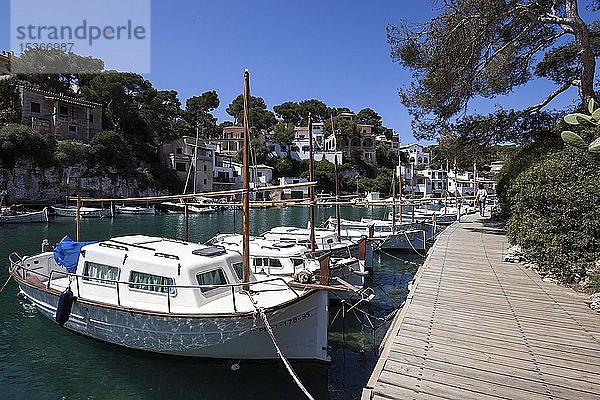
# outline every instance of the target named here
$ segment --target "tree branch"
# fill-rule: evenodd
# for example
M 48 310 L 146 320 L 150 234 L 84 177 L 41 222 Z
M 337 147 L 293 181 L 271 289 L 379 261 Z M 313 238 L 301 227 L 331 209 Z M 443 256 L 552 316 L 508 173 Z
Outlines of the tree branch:
M 544 107 L 560 94 L 567 90 L 572 86 L 579 86 L 578 80 L 573 80 L 565 83 L 552 92 L 549 96 L 541 102 L 535 105 L 528 107 L 521 111 L 524 113 L 528 113 L 540 111 Z

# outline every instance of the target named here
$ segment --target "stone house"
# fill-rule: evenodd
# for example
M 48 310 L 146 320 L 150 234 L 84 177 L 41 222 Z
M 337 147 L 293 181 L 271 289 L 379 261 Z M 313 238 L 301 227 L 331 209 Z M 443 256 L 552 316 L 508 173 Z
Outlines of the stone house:
M 174 140 L 172 142 L 161 145 L 159 151 L 159 157 L 162 163 L 166 165 L 171 169 L 175 171 L 180 179 L 185 182 L 187 179 L 187 193 L 199 192 L 208 192 L 213 190 L 213 181 L 214 167 L 213 160 L 214 148 L 201 143 L 198 144 L 196 153 L 196 139 L 189 136 L 185 136 Z
M 324 148 L 325 152 L 334 152 L 339 151 L 343 153 L 344 161 L 351 159 L 354 155 L 358 155 L 363 161 L 370 162 L 376 162 L 376 139 L 374 134 L 372 125 L 361 124 L 357 124 L 357 132 L 351 135 L 343 135 L 339 133 L 332 134 L 325 139 Z M 355 118 L 355 114 L 351 113 L 342 113 L 338 116 L 345 120 L 351 121 Z
M 58 140 L 69 139 L 89 143 L 95 134 L 102 130 L 102 106 L 101 104 L 31 88 L 20 85 L 19 89 L 20 101 L 21 123 L 28 126 L 41 133 L 53 137 Z

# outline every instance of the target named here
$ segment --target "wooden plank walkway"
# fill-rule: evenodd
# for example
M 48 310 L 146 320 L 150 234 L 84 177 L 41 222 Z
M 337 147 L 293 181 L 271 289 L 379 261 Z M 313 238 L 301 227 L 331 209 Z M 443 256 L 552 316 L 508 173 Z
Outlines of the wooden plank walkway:
M 585 305 L 586 297 L 567 288 L 544 282 L 533 272 L 517 264 L 503 263 L 503 256 L 508 246 L 504 231 L 490 221 L 474 216 L 469 216 L 452 225 L 440 236 L 430 252 L 426 261 L 416 274 L 412 290 L 402 310 L 396 317 L 384 341 L 380 358 L 362 396 L 362 400 L 399 399 L 600 399 L 600 316 Z

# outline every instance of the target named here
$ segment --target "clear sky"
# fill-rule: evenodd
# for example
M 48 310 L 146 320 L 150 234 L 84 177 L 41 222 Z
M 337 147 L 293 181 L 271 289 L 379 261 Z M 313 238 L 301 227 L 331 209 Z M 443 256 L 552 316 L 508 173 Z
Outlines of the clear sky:
M 208 90 L 217 90 L 222 104 L 215 113 L 221 122 L 229 118 L 224 109 L 241 91 L 244 67 L 250 69 L 252 94 L 264 98 L 270 108 L 285 101 L 299 101 L 312 98 L 320 99 L 330 106 L 347 107 L 355 111 L 369 106 L 383 116 L 384 125 L 399 131 L 403 143 L 413 141 L 408 113 L 399 100 L 397 88 L 410 82 L 410 73 L 391 61 L 386 36 L 386 25 L 404 19 L 417 22 L 426 21 L 432 14 L 432 3 L 427 0 L 362 0 L 224 0 L 216 1 L 196 0 L 152 0 L 152 73 L 145 75 L 158 89 L 172 89 L 179 92 L 181 100 Z M 486 103 L 474 103 L 473 109 L 484 111 L 498 102 L 517 106 L 535 103 L 544 98 L 551 86 L 541 83 L 517 92 L 509 101 L 502 99 Z M 9 0 L 0 0 L 0 49 L 9 49 L 9 29 L 8 24 Z M 567 103 L 577 94 L 572 92 L 562 101 Z

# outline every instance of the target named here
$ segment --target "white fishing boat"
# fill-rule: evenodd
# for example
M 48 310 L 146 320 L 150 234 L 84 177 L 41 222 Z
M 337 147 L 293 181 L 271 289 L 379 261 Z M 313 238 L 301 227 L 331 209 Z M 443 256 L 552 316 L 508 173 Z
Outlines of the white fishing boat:
M 250 250 L 251 268 L 254 274 L 261 274 L 269 276 L 281 276 L 294 277 L 297 281 L 310 282 L 316 281 L 315 277 L 319 275 L 321 266 L 318 260 L 310 257 L 310 252 L 308 247 L 294 243 L 273 241 L 258 237 L 250 239 Z M 364 261 L 353 257 L 337 258 L 333 257 L 329 259 L 328 274 L 334 280 L 338 278 L 360 289 L 364 286 L 364 279 L 366 275 Z M 219 234 L 208 242 L 214 245 L 220 245 L 228 249 L 241 252 L 243 244 L 243 236 L 238 234 Z
M 349 257 L 359 257 L 359 247 L 358 240 L 341 239 L 337 237 L 337 233 L 324 229 L 314 229 L 316 250 L 323 251 L 330 251 L 333 257 L 338 257 L 342 258 Z M 281 242 L 294 243 L 308 247 L 311 245 L 310 240 L 311 229 L 286 226 L 273 228 L 263 233 L 261 237 L 274 242 Z M 367 269 L 372 265 L 372 252 L 369 245 L 366 257 Z
M 155 215 L 156 211 L 154 207 L 129 206 L 121 206 L 115 206 L 115 214 L 134 215 Z
M 326 291 L 296 289 L 289 286 L 290 278 L 251 275 L 250 283 L 242 283 L 242 258 L 239 252 L 217 247 L 139 235 L 115 238 L 98 243 L 71 246 L 72 254 L 59 253 L 66 249 L 59 245 L 55 251 L 22 258 L 13 253 L 10 258 L 10 274 L 17 281 L 21 293 L 45 316 L 62 324 L 67 330 L 124 347 L 168 354 L 212 358 L 239 359 L 274 359 L 278 356 L 267 330 L 272 328 L 282 351 L 287 358 L 328 361 L 327 348 L 328 300 Z M 61 307 L 61 294 L 67 293 L 69 287 L 73 297 L 67 307 Z M 67 260 L 71 257 L 76 259 L 75 265 L 58 265 L 55 259 Z
M 102 218 L 111 217 L 112 213 L 110 209 L 87 207 L 80 207 L 79 214 L 81 218 Z M 52 206 L 53 209 L 56 215 L 62 217 L 76 217 L 77 211 L 77 206 L 58 207 L 60 206 Z
M 416 223 L 427 222 L 434 222 L 440 225 L 447 225 L 452 223 L 457 220 L 458 209 L 449 207 L 448 209 L 444 208 L 438 211 L 419 208 L 415 208 L 413 216 L 412 211 L 404 212 L 401 217 L 397 212 L 395 215 L 396 221 Z M 391 222 L 392 216 L 392 212 L 389 212 L 387 217 Z M 464 216 L 464 213 L 460 214 Z
M 358 238 L 367 236 L 377 243 L 376 249 L 387 250 L 426 250 L 428 241 L 434 237 L 439 230 L 438 225 L 431 223 L 414 223 L 394 224 L 390 221 L 385 220 L 363 219 L 360 221 L 353 221 L 340 219 L 340 236 L 345 239 L 354 240 Z M 325 229 L 336 232 L 337 230 L 337 219 L 331 218 L 325 222 Z
M 28 212 L 26 211 L 12 210 L 9 208 L 2 211 L 0 215 L 0 223 L 5 224 L 29 223 L 48 222 L 48 210 L 49 209 L 45 208 L 41 211 L 34 211 Z
M 170 213 L 178 213 L 180 214 L 185 212 L 186 204 L 188 213 L 197 214 L 208 214 L 213 213 L 216 211 L 215 207 L 192 202 L 185 203 L 181 202 L 161 202 L 161 207 L 166 210 Z

